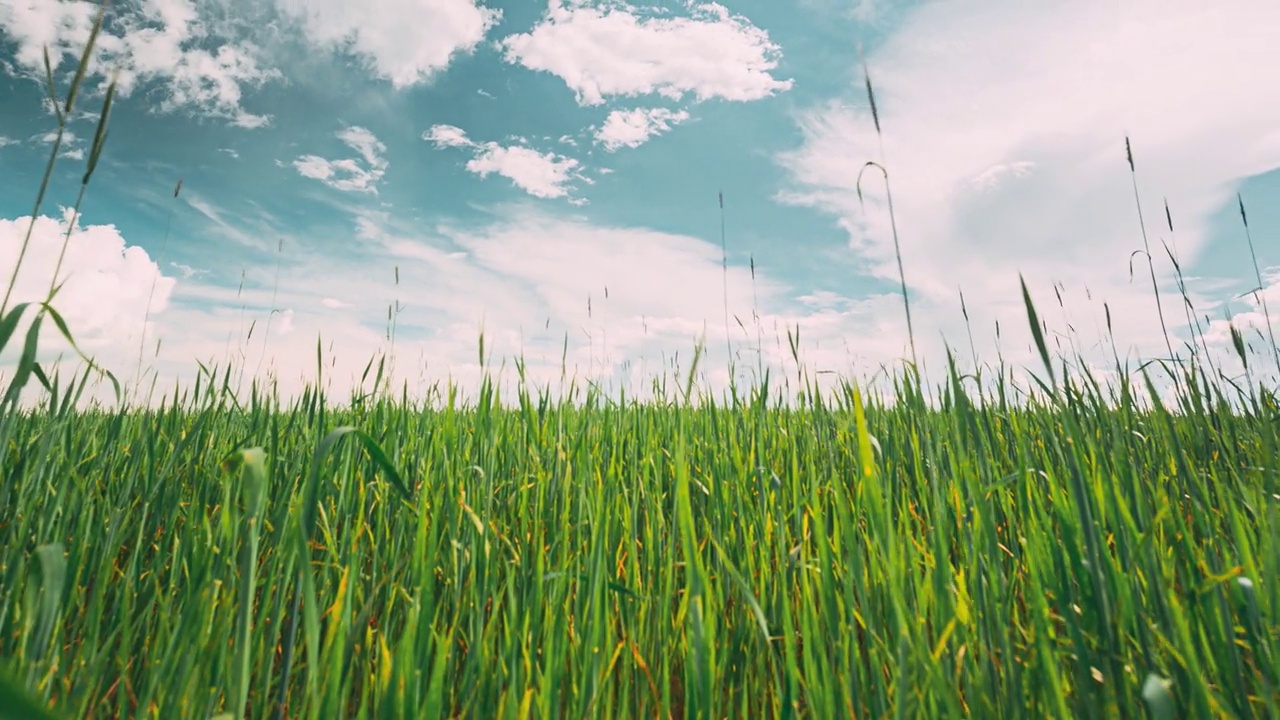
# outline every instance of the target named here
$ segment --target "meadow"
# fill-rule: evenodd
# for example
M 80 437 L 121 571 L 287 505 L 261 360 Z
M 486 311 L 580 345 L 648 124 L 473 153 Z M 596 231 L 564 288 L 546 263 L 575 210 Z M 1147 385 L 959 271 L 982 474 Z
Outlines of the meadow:
M 801 371 L 799 401 L 783 403 L 774 377 L 719 397 L 695 390 L 696 359 L 684 384 L 643 403 L 587 391 L 571 401 L 521 382 L 515 407 L 501 406 L 497 382 L 486 380 L 467 404 L 453 386 L 428 399 L 387 390 L 355 401 L 334 401 L 315 386 L 287 405 L 266 383 L 239 397 L 228 369 L 204 369 L 197 384 L 150 407 L 80 403 L 89 383 L 116 379 L 92 361 L 67 379 L 37 363 L 41 326 L 74 342 L 51 289 L 46 302 L 0 306 L 0 348 L 17 352 L 0 410 L 0 718 L 550 718 L 554 717 L 1003 718 L 1280 718 L 1280 403 L 1263 385 L 1235 386 L 1209 363 L 1116 368 L 1118 381 L 1105 384 L 1049 355 L 1029 291 L 1022 296 L 1044 368 L 1030 388 L 1017 388 L 1002 366 L 979 392 L 954 364 L 931 396 L 911 363 L 894 378 L 887 398 L 848 382 L 826 395 Z M 102 149 L 114 90 L 108 90 L 82 186 L 86 189 Z M 72 110 L 92 41 L 64 101 L 49 87 L 61 132 Z M 1173 402 L 1161 398 L 1154 375 L 1163 372 L 1176 383 Z M 40 393 L 35 405 L 20 403 L 23 389 Z

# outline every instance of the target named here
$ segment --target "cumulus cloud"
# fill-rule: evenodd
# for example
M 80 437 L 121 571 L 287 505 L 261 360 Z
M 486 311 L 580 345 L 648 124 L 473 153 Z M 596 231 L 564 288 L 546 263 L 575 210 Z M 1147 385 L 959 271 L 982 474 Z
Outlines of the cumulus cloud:
M 1280 79 L 1253 72 L 1280 62 L 1280 50 L 1265 29 L 1280 24 L 1280 5 L 1254 0 L 1210 8 L 1199 2 L 1139 0 L 1121 6 L 1100 0 L 1048 5 L 996 0 L 976 6 L 929 2 L 910 11 L 897 31 L 868 58 L 875 86 L 906 277 L 911 290 L 917 342 L 929 349 L 935 368 L 943 361 L 939 330 L 954 344 L 967 343 L 957 295 L 962 288 L 984 357 L 992 357 L 994 323 L 1004 326 L 1004 349 L 1031 358 L 1017 275 L 1023 272 L 1051 328 L 1076 330 L 1083 348 L 1106 336 L 1103 302 L 1108 304 L 1121 355 L 1131 346 L 1147 357 L 1167 354 L 1149 284 L 1129 281 L 1130 253 L 1143 248 L 1124 145 L 1126 134 L 1132 138 L 1142 203 L 1164 298 L 1164 313 L 1172 328 L 1186 324 L 1161 241 L 1176 242 L 1164 223 L 1162 199 L 1168 197 L 1184 269 L 1209 249 L 1213 219 L 1242 180 L 1280 167 L 1280 144 L 1273 119 L 1280 113 Z M 864 176 L 865 209 L 857 200 L 855 167 L 883 157 L 860 81 L 846 95 L 798 116 L 804 144 L 779 157 L 792 182 L 779 199 L 828 211 L 849 234 L 849 246 L 871 277 L 897 283 L 897 267 L 881 175 L 872 169 Z M 1213 311 L 1218 301 L 1204 282 L 1190 288 L 1199 312 Z M 1055 287 L 1066 307 L 1056 307 Z
M 501 11 L 488 8 L 474 0 L 370 0 L 355 4 L 347 0 L 275 0 L 285 14 L 301 22 L 310 41 L 316 44 L 355 54 L 366 59 L 377 74 L 399 88 L 423 82 L 448 65 L 455 55 L 472 51 L 501 17 Z
M 522 145 L 505 146 L 495 142 L 476 142 L 470 139 L 462 129 L 450 125 L 436 125 L 424 132 L 422 138 L 440 148 L 469 148 L 474 154 L 465 166 L 467 170 L 483 178 L 495 173 L 506 178 L 530 195 L 541 198 L 564 198 L 569 196 L 572 189 L 570 182 L 584 179 L 580 172 L 580 163 L 575 159 L 550 152 L 543 153 Z
M 183 108 L 226 119 L 242 127 L 262 127 L 269 118 L 249 112 L 240 106 L 245 88 L 257 87 L 279 74 L 261 64 L 259 48 L 248 40 L 229 38 L 201 17 L 191 0 L 145 0 L 135 5 L 124 5 L 112 11 L 109 24 L 96 39 L 90 74 L 102 80 L 113 70 L 119 69 L 118 93 L 125 98 L 144 83 L 155 81 L 161 91 L 158 109 L 165 112 Z M 97 12 L 97 3 L 58 1 L 0 0 L 0 29 L 16 46 L 16 69 L 32 77 L 43 77 L 43 49 L 48 45 L 54 72 L 79 60 Z
M 82 225 L 78 223 L 72 230 L 58 278 L 65 281 L 53 304 L 72 329 L 78 344 L 90 351 L 113 343 L 131 343 L 135 350 L 140 339 L 149 296 L 151 312 L 162 312 L 167 305 L 176 283 L 173 278 L 165 276 L 143 248 L 127 244 L 115 225 Z M 66 210 L 61 218 L 42 216 L 36 218 L 27 252 L 20 270 L 11 303 L 42 301 L 47 296 L 71 218 L 71 210 Z M 6 283 L 13 272 L 22 243 L 31 222 L 29 216 L 12 220 L 0 219 L 0 271 Z
M 595 133 L 596 142 L 602 144 L 607 151 L 613 152 L 624 147 L 636 148 L 654 136 L 668 131 L 675 125 L 688 120 L 689 114 L 685 111 L 672 111 L 664 108 L 638 109 L 628 110 L 615 110 L 610 113 L 603 124 Z
M 541 153 L 530 148 L 518 146 L 501 146 L 495 143 L 486 143 L 466 166 L 468 170 L 482 177 L 496 173 L 509 179 L 517 186 L 533 196 L 543 198 L 559 198 L 569 195 L 568 184 L 575 176 L 579 164 L 577 160 L 550 153 Z
M 660 17 L 658 11 L 643 11 L 620 2 L 605 2 L 594 5 L 577 1 L 552 0 L 543 18 L 530 32 L 511 35 L 500 42 L 507 62 L 558 76 L 575 92 L 580 105 L 600 105 L 609 97 L 657 93 L 675 100 L 691 94 L 699 101 L 716 98 L 734 101 L 758 100 L 789 89 L 793 82 L 772 77 L 782 52 L 765 31 L 716 3 L 690 2 L 687 17 Z
M 89 78 L 104 86 L 110 72 L 119 68 L 119 95 L 126 98 L 144 85 L 161 113 L 182 109 L 221 119 L 246 129 L 268 126 L 271 117 L 250 111 L 243 106 L 245 93 L 284 78 L 273 62 L 276 50 L 299 41 L 309 49 L 362 58 L 374 74 L 400 88 L 427 81 L 460 54 L 471 51 L 501 17 L 501 11 L 487 8 L 474 0 L 371 0 L 356 4 L 340 0 L 266 0 L 250 4 L 233 0 L 138 0 L 111 5 L 105 30 L 97 37 Z M 0 0 L 0 33 L 16 46 L 14 71 L 36 79 L 43 77 L 43 48 L 48 45 L 55 72 L 77 62 L 88 38 L 98 3 L 63 0 Z
M 384 156 L 386 147 L 374 134 L 365 128 L 356 126 L 336 132 L 336 137 L 360 155 L 360 160 L 350 158 L 331 160 L 309 154 L 301 156 L 291 163 L 302 176 L 318 180 L 335 189 L 345 191 L 377 193 L 377 185 L 385 173 L 389 163 Z

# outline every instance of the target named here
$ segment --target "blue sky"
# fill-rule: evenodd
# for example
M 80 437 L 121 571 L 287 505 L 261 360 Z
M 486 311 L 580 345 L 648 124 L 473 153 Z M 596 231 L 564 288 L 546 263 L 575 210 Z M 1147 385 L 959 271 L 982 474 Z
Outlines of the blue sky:
M 125 0 L 115 3 L 76 119 L 18 285 L 19 300 L 46 290 L 92 136 L 104 79 L 118 70 L 122 91 L 111 118 L 111 134 L 68 251 L 59 305 L 88 350 L 125 379 L 157 377 L 162 387 L 191 380 L 197 361 L 238 364 L 247 376 L 271 374 L 287 396 L 315 376 L 316 336 L 323 337 L 328 387 L 344 394 L 372 356 L 393 354 L 396 377 L 417 388 L 449 376 L 469 388 L 478 382 L 477 341 L 482 328 L 493 364 L 522 353 L 537 381 L 557 380 L 564 352 L 572 375 L 639 390 L 706 336 L 708 384 L 728 382 L 726 339 L 745 382 L 758 364 L 791 367 L 786 328 L 799 328 L 805 365 L 860 378 L 907 357 L 907 340 L 882 184 L 869 175 L 860 206 L 854 184 L 863 162 L 883 159 L 889 168 L 920 357 L 933 373 L 944 367 L 946 342 L 970 358 L 958 292 L 963 290 L 980 359 L 996 362 L 995 322 L 1005 360 L 1033 363 L 1017 280 L 1025 274 L 1051 330 L 1068 331 L 1096 369 L 1108 366 L 1102 302 L 1109 305 L 1121 354 L 1137 359 L 1164 354 L 1149 278 L 1129 279 L 1128 257 L 1143 246 L 1123 144 L 1132 137 L 1142 204 L 1170 326 L 1179 338 L 1191 337 L 1161 240 L 1175 242 L 1214 353 L 1230 348 L 1224 317 L 1257 328 L 1251 267 L 1234 200 L 1242 192 L 1264 270 L 1280 261 L 1274 246 L 1280 219 L 1280 80 L 1273 74 L 1280 50 L 1263 28 L 1280 26 L 1280 9 L 1260 0 L 1211 6 L 1203 2 L 905 3 L 859 0 L 675 2 L 440 0 Z M 65 89 L 95 8 L 84 2 L 0 0 L 0 271 L 11 272 L 49 150 L 54 120 L 41 103 L 41 47 L 48 45 Z M 877 139 L 858 64 L 860 44 L 873 75 L 884 138 Z M 729 272 L 722 268 L 718 195 L 724 193 Z M 1162 221 L 1165 197 L 1176 222 L 1173 236 Z M 401 307 L 388 339 L 388 305 Z M 1280 311 L 1280 290 L 1268 289 L 1271 306 Z

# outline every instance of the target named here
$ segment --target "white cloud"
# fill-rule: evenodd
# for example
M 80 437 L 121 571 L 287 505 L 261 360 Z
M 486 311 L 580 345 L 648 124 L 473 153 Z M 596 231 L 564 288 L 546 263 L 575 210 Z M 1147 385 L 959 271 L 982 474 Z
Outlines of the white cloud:
M 365 213 L 358 231 L 365 240 L 355 254 L 284 254 L 277 283 L 276 268 L 250 268 L 237 283 L 162 279 L 152 310 L 141 383 L 130 383 L 144 394 L 154 372 L 157 388 L 191 387 L 199 361 L 222 370 L 231 365 L 232 386 L 247 392 L 250 377 L 274 383 L 286 401 L 317 380 L 317 337 L 323 366 L 322 387 L 335 399 L 349 395 L 371 357 L 391 352 L 390 383 L 421 396 L 436 382 L 455 382 L 464 399 L 473 397 L 483 371 L 476 358 L 478 336 L 483 330 L 489 370 L 502 380 L 501 401 L 512 403 L 516 379 L 511 359 L 524 357 L 528 381 L 561 394 L 569 383 L 597 382 L 607 394 L 623 389 L 633 398 L 651 397 L 655 378 L 666 378 L 668 390 L 682 384 L 698 339 L 705 341 L 699 386 L 721 391 L 730 380 L 726 342 L 732 343 L 736 382 L 749 384 L 758 363 L 771 371 L 775 389 L 792 396 L 799 388 L 786 334 L 801 332 L 800 360 L 809 370 L 868 371 L 863 359 L 900 352 L 901 320 L 892 311 L 898 299 L 888 294 L 853 301 L 819 291 L 796 299 L 762 270 L 731 265 L 725 274 L 718 245 L 691 237 L 638 228 L 615 227 L 558 219 L 526 208 L 509 211 L 486 227 L 444 227 L 424 234 L 420 223 Z M 126 250 L 123 269 L 101 256 L 95 266 L 119 277 L 117 285 L 135 293 L 113 292 L 107 305 L 82 293 L 72 326 L 79 337 L 96 326 L 94 356 L 128 383 L 137 363 L 142 310 L 135 289 L 147 286 L 156 269 L 138 249 Z M 392 263 L 399 272 L 399 284 L 370 285 L 369 279 L 387 271 Z M 394 343 L 386 331 L 387 307 L 400 306 Z M 105 229 L 118 257 L 124 244 L 112 227 Z M 827 389 L 833 375 L 815 377 Z
M 637 321 L 640 316 L 682 318 L 700 325 L 704 319 L 721 319 L 723 308 L 721 250 L 717 245 L 690 237 L 638 228 L 598 226 L 582 222 L 558 220 L 536 213 L 524 213 L 512 219 L 475 231 L 450 230 L 446 234 L 453 242 L 466 249 L 476 264 L 520 286 L 535 288 L 544 310 L 559 322 L 588 321 L 586 296 L 610 290 L 609 311 Z M 731 302 L 738 307 L 750 304 L 750 279 L 745 268 L 730 268 Z M 778 289 L 767 281 L 759 281 L 769 291 Z
M 495 142 L 478 143 L 470 139 L 462 129 L 449 125 L 436 125 L 423 133 L 422 138 L 440 148 L 467 148 L 472 150 L 473 158 L 467 162 L 465 169 L 483 178 L 495 173 L 511 180 L 515 185 L 529 194 L 541 198 L 561 198 L 569 196 L 572 189 L 570 182 L 582 179 L 579 161 L 552 152 L 542 153 L 528 147 L 517 145 L 505 146 Z M 582 203 L 582 198 L 571 198 L 570 202 Z
M 688 17 L 659 17 L 618 2 L 604 2 L 594 5 L 578 1 L 551 0 L 543 20 L 528 33 L 514 34 L 501 41 L 506 61 L 520 64 L 532 70 L 549 72 L 561 78 L 576 94 L 580 105 L 599 105 L 611 96 L 635 96 L 654 93 L 677 99 L 692 93 L 699 101 L 716 98 L 734 101 L 758 100 L 789 89 L 793 81 L 773 78 L 781 52 L 764 31 L 716 3 L 690 2 Z
M 184 108 L 228 120 L 243 127 L 260 127 L 269 120 L 241 108 L 244 87 L 257 87 L 278 74 L 260 65 L 259 49 L 247 40 L 227 38 L 201 17 L 190 0 L 143 0 L 137 4 L 112 9 L 110 25 L 97 37 L 91 75 L 104 82 L 109 71 L 119 68 L 118 94 L 125 98 L 143 83 L 155 80 L 163 90 L 158 110 L 169 111 Z M 88 38 L 97 9 L 97 3 L 56 1 L 0 0 L 0 31 L 18 46 L 15 55 L 17 66 L 29 76 L 40 77 L 43 72 L 43 48 L 48 45 L 55 73 L 67 62 L 77 63 Z
M 143 372 L 156 372 L 159 388 L 193 382 L 197 360 L 223 368 L 230 362 L 247 377 L 271 375 L 287 400 L 316 378 L 316 341 L 320 336 L 325 388 L 339 398 L 355 386 L 370 356 L 393 349 L 385 330 L 387 306 L 399 303 L 392 382 L 406 381 L 419 394 L 436 381 L 452 378 L 467 396 L 478 387 L 481 370 L 476 360 L 476 341 L 482 328 L 494 362 L 524 355 L 531 383 L 558 383 L 567 335 L 566 371 L 581 382 L 591 378 L 644 397 L 654 377 L 686 370 L 697 339 L 705 333 L 709 355 L 704 366 L 717 388 L 726 384 L 723 272 L 719 247 L 697 239 L 637 228 L 608 227 L 560 220 L 525 209 L 483 228 L 448 228 L 423 236 L 417 223 L 367 222 L 360 230 L 368 240 L 359 256 L 285 255 L 276 292 L 275 269 L 248 272 L 241 286 L 161 278 L 152 308 Z M 62 302 L 76 336 L 95 338 L 91 349 L 101 363 L 126 381 L 134 376 L 146 290 L 157 269 L 137 247 L 128 249 L 113 227 L 96 226 L 86 236 L 109 240 L 95 254 L 76 248 L 76 268 L 96 268 L 99 272 L 75 272 Z M 750 333 L 734 323 L 728 330 L 743 365 L 754 365 L 757 328 L 765 342 L 760 360 L 776 370 L 791 361 L 780 329 L 801 322 L 806 329 L 841 325 L 833 318 L 788 314 L 782 288 L 758 271 L 754 285 L 747 268 L 729 267 L 728 312 L 743 319 Z M 371 289 L 368 278 L 390 262 L 398 268 L 400 284 Z M 878 299 L 848 307 L 845 312 L 881 324 Z M 41 230 L 44 264 L 56 245 L 57 223 Z M 21 296 L 42 292 L 48 286 L 36 281 Z M 503 396 L 510 402 L 510 375 Z
M 246 129 L 256 129 L 268 126 L 271 122 L 271 117 L 263 115 L 256 115 L 242 111 L 237 111 L 232 119 L 232 124 L 238 127 Z
M 1000 321 L 1006 358 L 1030 338 L 1017 283 L 1021 271 L 1052 330 L 1073 326 L 1085 348 L 1106 335 L 1102 303 L 1108 302 L 1121 355 L 1132 343 L 1147 357 L 1166 352 L 1145 267 L 1138 258 L 1138 282 L 1129 279 L 1129 255 L 1142 247 L 1124 145 L 1126 134 L 1132 138 L 1147 227 L 1163 290 L 1165 317 L 1172 327 L 1186 324 L 1160 240 L 1169 238 L 1160 200 L 1169 198 L 1184 269 L 1208 249 L 1211 216 L 1222 208 L 1242 179 L 1280 167 L 1275 118 L 1280 112 L 1280 78 L 1254 72 L 1280 62 L 1280 49 L 1266 29 L 1280 24 L 1280 6 L 1260 0 L 1210 7 L 1194 0 L 1033 4 L 997 0 L 977 5 L 929 3 L 910 11 L 897 31 L 868 58 L 875 89 L 917 339 L 936 369 L 943 360 L 939 330 L 955 345 L 968 347 L 956 289 L 963 289 L 982 357 L 992 359 L 992 327 Z M 856 168 L 882 157 L 860 79 L 846 97 L 800 115 L 804 145 L 780 158 L 794 182 L 781 199 L 826 210 L 850 233 L 850 246 L 871 276 L 897 284 L 897 268 L 880 175 L 872 169 L 864 175 L 865 212 L 855 194 Z M 1197 283 L 1190 290 L 1201 314 L 1216 306 L 1209 284 Z M 1067 309 L 1057 308 L 1052 285 L 1060 281 Z
M 385 161 L 382 156 L 386 149 L 385 145 L 371 132 L 363 127 L 354 126 L 343 130 L 337 133 L 337 137 L 360 154 L 367 165 L 372 167 L 385 166 Z
M 128 245 L 114 225 L 78 225 L 71 234 L 58 278 L 66 281 L 52 304 L 70 325 L 78 344 L 88 351 L 119 343 L 130 344 L 136 352 L 153 283 L 156 288 L 150 304 L 153 313 L 164 311 L 177 281 L 164 275 L 142 247 Z M 40 215 L 36 220 L 10 304 L 45 300 L 68 228 L 72 212 L 65 210 L 62 219 Z M 0 271 L 6 284 L 12 273 L 31 218 L 0 219 Z
M 423 139 L 433 143 L 440 147 L 471 147 L 475 145 L 462 129 L 451 125 L 439 124 L 432 127 L 424 133 Z
M 399 88 L 427 81 L 459 54 L 473 50 L 502 14 L 470 0 L 371 0 L 356 4 L 340 0 L 267 0 L 253 4 L 228 0 L 137 0 L 111 6 L 108 26 L 98 35 L 90 79 L 103 87 L 111 70 L 120 68 L 118 94 L 125 98 L 144 85 L 155 83 L 158 111 L 167 112 L 181 109 L 223 119 L 236 126 L 251 129 L 269 125 L 270 117 L 247 110 L 243 105 L 245 92 L 285 76 L 271 64 L 275 51 L 299 38 L 309 48 L 364 58 L 372 72 Z M 49 46 L 55 72 L 77 62 L 89 35 L 98 4 L 65 0 L 0 0 L 0 33 L 17 46 L 14 69 L 38 80 L 43 74 L 42 48 Z
M 384 156 L 387 147 L 368 130 L 358 126 L 345 129 L 336 133 L 336 137 L 359 154 L 364 163 L 351 158 L 332 160 L 309 154 L 301 156 L 292 162 L 296 170 L 305 177 L 316 179 L 335 189 L 346 191 L 377 193 L 377 185 L 385 173 L 388 163 Z
M 486 143 L 466 166 L 468 170 L 484 177 L 494 172 L 508 178 L 517 186 L 533 196 L 543 198 L 559 198 L 569 195 L 568 185 L 576 175 L 579 164 L 577 160 L 552 153 L 540 153 L 530 148 L 517 146 L 501 146 L 496 143 Z
M 85 156 L 83 140 L 70 130 L 64 130 L 59 147 L 58 157 L 75 161 L 83 160 Z M 59 139 L 56 130 L 31 137 L 32 141 L 50 145 Z M 0 148 L 6 143 L 0 142 Z
M 595 134 L 596 142 L 602 144 L 608 152 L 613 152 L 624 147 L 636 148 L 654 136 L 670 130 L 673 126 L 687 120 L 690 115 L 685 111 L 673 111 L 663 108 L 654 108 L 648 109 L 639 108 L 630 110 L 615 110 L 610 113 L 602 126 Z
M 18 140 L 1 135 L 0 136 L 0 148 L 3 148 L 9 145 L 13 145 L 20 144 Z
M 500 11 L 487 8 L 474 0 L 367 0 L 358 4 L 346 0 L 275 0 L 286 15 L 301 21 L 308 38 L 315 44 L 354 53 L 368 60 L 376 74 L 399 88 L 421 83 L 447 66 L 456 54 L 470 52 L 501 17 Z
M 1280 337 L 1280 267 L 1265 269 L 1261 288 L 1250 287 L 1248 292 L 1224 304 L 1222 316 L 1203 325 L 1205 343 L 1228 358 L 1222 365 L 1224 373 L 1239 380 L 1245 369 L 1241 362 L 1231 334 L 1233 326 L 1240 335 L 1253 383 L 1239 383 L 1245 386 L 1256 385 L 1260 378 L 1266 378 L 1266 384 L 1273 387 L 1280 379 L 1280 362 L 1271 343 L 1273 337 Z M 1255 285 L 1257 281 L 1250 281 L 1249 286 Z

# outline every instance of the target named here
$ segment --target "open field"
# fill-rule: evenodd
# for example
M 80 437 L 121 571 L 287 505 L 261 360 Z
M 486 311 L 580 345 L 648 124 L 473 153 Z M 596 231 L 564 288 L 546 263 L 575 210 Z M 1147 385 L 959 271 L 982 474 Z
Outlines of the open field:
M 1280 590 L 1280 488 L 1274 466 L 1280 440 L 1270 397 L 1245 414 L 1188 390 L 1184 415 L 1138 408 L 1132 396 L 1104 399 L 1087 387 L 1063 384 L 1059 404 L 1015 407 L 995 397 L 977 403 L 953 387 L 941 409 L 929 409 L 904 379 L 896 406 L 862 405 L 852 386 L 840 404 L 774 408 L 762 392 L 724 404 L 562 405 L 526 392 L 517 411 L 494 408 L 486 385 L 475 407 L 429 409 L 390 399 L 337 413 L 315 394 L 284 408 L 261 396 L 246 408 L 232 407 L 217 385 L 160 412 L 82 413 L 54 408 L 6 420 L 0 511 L 0 651 L 9 674 L 67 717 L 210 717 L 246 704 L 251 717 L 394 717 L 1144 717 L 1144 691 L 1158 703 L 1163 678 L 1182 718 L 1280 716 Z M 362 428 L 369 436 L 330 434 L 341 425 Z
M 1107 384 L 1050 357 L 1026 286 L 1026 315 L 1044 365 L 1043 381 L 1017 388 L 1003 365 L 974 385 L 955 368 L 931 394 L 911 366 L 893 380 L 892 402 L 846 382 L 833 397 L 809 390 L 789 405 L 769 380 L 721 398 L 693 391 L 697 359 L 684 386 L 642 403 L 606 399 L 591 390 L 574 402 L 553 398 L 550 388 L 521 386 L 516 407 L 501 407 L 491 380 L 464 406 L 452 386 L 430 403 L 388 390 L 346 403 L 312 389 L 288 405 L 265 383 L 239 401 L 228 372 L 203 371 L 199 385 L 150 409 L 80 406 L 81 392 L 106 373 L 92 365 L 66 381 L 36 363 L 41 323 L 69 339 L 51 286 L 46 303 L 0 303 L 0 347 L 19 356 L 0 397 L 0 718 L 741 718 L 1280 718 L 1280 407 L 1274 392 L 1250 380 L 1243 389 L 1209 365 L 1118 367 Z M 104 141 L 114 86 L 107 93 L 82 186 L 87 188 Z M 81 75 L 63 103 L 49 89 L 62 137 Z M 18 402 L 24 389 L 42 392 L 35 406 Z M 1174 385 L 1173 403 L 1156 389 L 1168 377 Z

